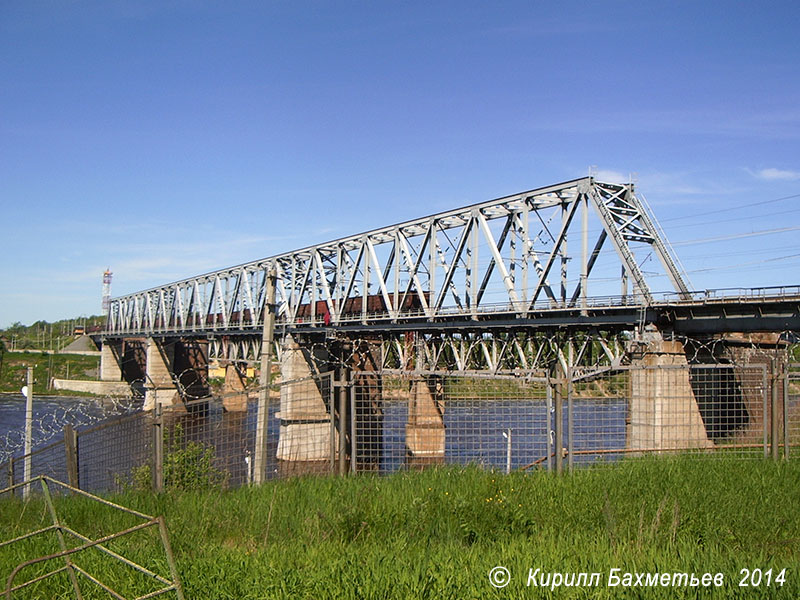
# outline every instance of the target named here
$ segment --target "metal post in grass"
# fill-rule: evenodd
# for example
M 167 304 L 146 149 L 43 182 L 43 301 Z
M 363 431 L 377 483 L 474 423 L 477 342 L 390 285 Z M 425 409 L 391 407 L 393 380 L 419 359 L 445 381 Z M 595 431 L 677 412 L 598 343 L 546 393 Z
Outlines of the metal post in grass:
M 338 392 L 339 453 L 338 474 L 343 475 L 347 473 L 347 412 L 349 383 L 347 369 L 342 366 L 339 383 Z
M 357 473 L 357 449 L 356 426 L 356 389 L 355 385 L 351 385 L 350 390 L 350 471 L 352 473 Z
M 761 365 L 762 375 L 762 430 L 763 452 L 765 460 L 769 457 L 768 434 L 767 416 L 769 379 L 767 371 L 767 365 L 762 363 Z
M 506 455 L 506 474 L 510 474 L 511 470 L 512 456 L 512 430 L 513 429 L 509 428 L 503 433 L 503 437 L 507 440 Z
M 64 440 L 66 467 L 69 485 L 79 489 L 78 452 L 77 435 L 71 424 L 64 425 Z
M 163 428 L 162 407 L 160 402 L 157 402 L 153 411 L 153 463 L 152 482 L 153 490 L 157 493 L 163 492 L 164 488 L 163 467 L 163 461 L 164 457 L 163 444 L 164 439 Z
M 574 423 L 572 378 L 573 374 L 571 365 L 567 374 L 565 383 L 567 399 L 568 425 L 567 424 L 568 442 L 568 452 L 567 456 L 568 460 L 568 471 L 572 472 L 574 466 L 573 453 Z
M 332 370 L 328 375 L 328 403 L 330 415 L 330 431 L 329 442 L 330 464 L 330 475 L 336 474 L 336 458 L 337 454 L 336 435 L 336 415 L 335 404 L 336 400 L 335 391 L 336 390 L 335 383 L 334 373 Z
M 277 278 L 277 272 L 274 266 L 267 272 L 265 283 L 265 298 L 263 310 L 263 324 L 260 362 L 259 393 L 256 424 L 256 430 L 253 483 L 258 486 L 266 480 L 268 410 L 272 363 L 272 348 L 274 335 L 275 315 L 275 290 Z
M 562 451 L 563 445 L 563 429 L 562 425 L 563 395 L 562 379 L 560 373 L 560 367 L 557 360 L 550 379 L 553 386 L 554 410 L 555 452 L 555 472 L 560 475 L 563 471 L 563 455 Z
M 33 366 L 27 366 L 27 385 L 23 387 L 22 392 L 26 398 L 25 426 L 24 455 L 23 478 L 25 482 L 31 480 L 31 463 L 32 441 L 33 393 Z M 30 483 L 23 488 L 23 498 L 27 500 L 30 494 Z
M 779 457 L 780 438 L 779 415 L 779 402 L 778 387 L 780 379 L 779 372 L 779 365 L 777 360 L 773 358 L 771 362 L 771 412 L 771 453 L 772 459 L 777 461 Z
M 13 457 L 11 457 L 6 464 L 7 466 L 7 479 L 8 487 L 13 487 L 15 483 L 15 461 Z M 16 489 L 10 492 L 13 496 L 16 492 Z
M 547 471 L 552 473 L 553 467 L 553 463 L 552 459 L 553 455 L 554 438 L 553 421 L 553 414 L 554 410 L 553 405 L 553 398 L 552 387 L 548 378 L 546 389 L 546 419 L 545 417 L 547 442 L 546 455 Z
M 783 393 L 783 423 L 784 459 L 788 461 L 789 457 L 790 437 L 788 414 L 789 372 L 789 368 L 787 364 L 782 372 Z

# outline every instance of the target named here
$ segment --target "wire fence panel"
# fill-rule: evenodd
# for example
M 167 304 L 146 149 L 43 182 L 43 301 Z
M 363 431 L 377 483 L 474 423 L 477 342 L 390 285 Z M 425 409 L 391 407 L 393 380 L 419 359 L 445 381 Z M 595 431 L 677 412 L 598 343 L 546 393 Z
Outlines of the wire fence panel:
M 121 491 L 127 487 L 148 488 L 152 474 L 153 462 L 153 417 L 151 412 L 140 411 L 134 414 L 111 420 L 77 433 L 78 477 L 81 489 L 97 492 Z
M 547 385 L 508 378 L 487 378 L 464 376 L 413 376 L 387 377 L 378 383 L 354 385 L 351 408 L 355 441 L 350 441 L 356 458 L 354 470 L 387 472 L 438 464 L 475 464 L 485 467 L 505 469 L 516 469 L 535 461 L 547 452 Z
M 787 378 L 785 392 L 786 414 L 785 418 L 786 438 L 787 448 L 785 448 L 787 457 L 797 458 L 798 452 L 798 448 L 800 448 L 800 363 L 789 363 L 787 371 Z
M 637 403 L 631 401 L 631 388 L 633 375 L 628 369 L 602 372 L 592 375 L 581 375 L 572 378 L 567 404 L 562 410 L 561 426 L 566 433 L 562 453 L 566 454 L 570 466 L 577 466 L 616 461 L 623 457 L 628 450 L 652 445 L 653 430 L 644 423 L 637 426 L 637 421 L 647 420 L 647 408 L 640 406 L 635 409 Z
M 692 452 L 702 456 L 733 455 L 745 458 L 775 456 L 781 443 L 788 457 L 800 446 L 800 364 L 786 363 L 770 369 L 767 364 L 681 364 L 650 366 L 624 365 L 551 371 L 550 377 L 406 372 L 381 375 L 379 371 L 342 371 L 343 381 L 334 381 L 333 373 L 291 380 L 272 386 L 264 397 L 266 414 L 263 453 L 256 447 L 260 389 L 240 389 L 222 396 L 189 402 L 159 414 L 144 410 L 78 431 L 73 451 L 65 434 L 59 442 L 36 450 L 31 456 L 31 476 L 45 474 L 63 481 L 77 481 L 83 490 L 107 492 L 125 489 L 184 489 L 208 487 L 236 487 L 253 483 L 259 456 L 266 479 L 298 475 L 355 472 L 385 473 L 445 464 L 473 465 L 505 471 L 532 468 L 558 469 L 616 462 L 645 454 Z M 17 457 L 0 466 L 0 476 L 17 484 L 24 476 L 24 457 Z
M 268 430 L 267 474 L 279 476 L 299 475 L 313 473 L 330 473 L 340 461 L 349 455 L 345 445 L 348 435 L 346 388 L 333 388 L 331 376 L 303 378 L 283 383 L 279 387 L 279 410 L 270 415 Z M 340 397 L 336 398 L 338 389 Z

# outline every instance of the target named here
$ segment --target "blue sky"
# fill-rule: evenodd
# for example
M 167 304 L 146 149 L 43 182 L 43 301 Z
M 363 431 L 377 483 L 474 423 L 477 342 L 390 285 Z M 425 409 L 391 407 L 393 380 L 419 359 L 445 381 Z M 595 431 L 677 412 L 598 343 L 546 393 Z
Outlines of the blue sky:
M 0 326 L 100 313 L 101 275 L 107 266 L 114 272 L 114 296 L 427 214 L 586 175 L 592 165 L 601 179 L 633 177 L 664 227 L 696 289 L 800 284 L 800 6 L 795 2 L 338 2 L 36 2 L 0 3 L 0 201 L 3 247 L 0 262 Z

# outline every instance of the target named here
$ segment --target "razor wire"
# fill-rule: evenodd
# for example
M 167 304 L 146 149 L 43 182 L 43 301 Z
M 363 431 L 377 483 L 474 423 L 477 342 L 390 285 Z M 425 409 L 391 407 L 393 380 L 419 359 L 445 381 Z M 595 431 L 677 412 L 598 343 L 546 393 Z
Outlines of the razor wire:
M 32 448 L 36 448 L 62 435 L 66 424 L 76 428 L 94 425 L 113 417 L 123 416 L 141 409 L 143 400 L 135 396 L 108 396 L 99 397 L 63 397 L 45 396 L 35 397 L 34 402 L 39 398 L 45 398 L 56 405 L 53 409 L 34 418 L 32 424 Z M 0 464 L 23 452 L 25 445 L 25 430 L 23 429 L 12 430 L 0 437 Z

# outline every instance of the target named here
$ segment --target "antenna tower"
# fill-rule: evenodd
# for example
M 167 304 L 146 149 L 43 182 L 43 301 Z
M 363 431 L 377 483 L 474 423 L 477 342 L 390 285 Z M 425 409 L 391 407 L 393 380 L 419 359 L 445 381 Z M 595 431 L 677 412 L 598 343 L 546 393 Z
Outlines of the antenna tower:
M 110 300 L 111 292 L 111 284 L 113 273 L 107 268 L 103 275 L 102 302 L 102 308 L 103 314 L 107 316 L 109 311 Z

